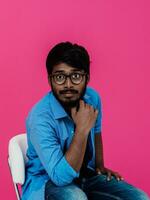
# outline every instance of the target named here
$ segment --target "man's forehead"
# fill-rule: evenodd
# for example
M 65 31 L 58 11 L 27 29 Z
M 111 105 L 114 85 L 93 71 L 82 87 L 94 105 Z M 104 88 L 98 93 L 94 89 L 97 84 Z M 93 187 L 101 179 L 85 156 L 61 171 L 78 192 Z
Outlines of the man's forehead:
M 59 64 L 54 66 L 53 69 L 52 73 L 63 72 L 68 73 L 69 72 L 80 71 L 84 71 L 84 70 L 77 68 L 71 66 L 65 63 L 61 63 Z

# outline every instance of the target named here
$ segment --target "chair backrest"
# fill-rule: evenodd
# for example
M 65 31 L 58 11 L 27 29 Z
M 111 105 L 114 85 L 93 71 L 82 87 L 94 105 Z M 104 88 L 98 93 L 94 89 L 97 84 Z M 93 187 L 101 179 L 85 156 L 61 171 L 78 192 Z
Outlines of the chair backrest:
M 28 159 L 26 156 L 27 146 L 27 138 L 26 133 L 18 135 L 17 135 L 10 139 L 8 147 L 8 161 L 12 177 L 14 183 L 17 184 L 24 184 L 25 178 L 25 165 Z

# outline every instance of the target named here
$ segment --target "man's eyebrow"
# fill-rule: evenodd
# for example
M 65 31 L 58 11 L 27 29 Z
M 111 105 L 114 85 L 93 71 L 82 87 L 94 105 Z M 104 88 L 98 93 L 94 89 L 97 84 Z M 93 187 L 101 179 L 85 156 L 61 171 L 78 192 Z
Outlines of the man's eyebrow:
M 63 70 L 58 70 L 53 73 L 61 73 L 66 71 Z
M 77 69 L 73 69 L 70 71 L 76 71 L 80 72 L 84 70 Z
M 57 70 L 53 73 L 66 73 L 66 71 L 64 70 Z M 80 72 L 84 70 L 75 69 L 71 69 L 72 72 L 78 72 L 76 71 Z

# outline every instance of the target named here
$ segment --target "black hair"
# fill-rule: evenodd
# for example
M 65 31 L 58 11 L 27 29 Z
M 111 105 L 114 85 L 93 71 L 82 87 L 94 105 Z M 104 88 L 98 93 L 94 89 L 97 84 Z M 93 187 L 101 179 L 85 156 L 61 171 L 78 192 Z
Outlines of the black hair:
M 78 68 L 85 71 L 88 75 L 89 74 L 90 60 L 89 55 L 87 51 L 84 47 L 77 44 L 71 44 L 73 43 L 66 41 L 68 42 L 63 42 L 59 43 L 52 48 L 48 54 L 46 61 L 46 66 L 48 75 L 50 75 L 52 72 L 54 66 L 61 63 L 64 63 L 72 67 Z

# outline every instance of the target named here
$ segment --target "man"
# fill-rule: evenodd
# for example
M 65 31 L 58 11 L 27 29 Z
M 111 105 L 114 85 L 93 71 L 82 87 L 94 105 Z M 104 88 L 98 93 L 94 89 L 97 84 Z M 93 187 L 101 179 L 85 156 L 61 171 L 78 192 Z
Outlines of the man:
M 101 109 L 101 101 L 99 96 L 96 91 L 91 88 L 87 87 L 90 73 L 89 72 L 90 61 L 88 53 L 84 47 L 68 42 L 58 44 L 49 52 L 46 63 L 48 75 L 48 80 L 51 87 L 52 91 L 47 94 L 33 107 L 28 116 L 26 127 L 27 127 L 28 147 L 27 155 L 29 159 L 26 169 L 26 180 L 23 189 L 22 200 L 85 200 L 89 199 L 96 200 L 117 200 L 121 199 L 132 200 L 144 200 L 148 199 L 147 195 L 142 191 L 125 182 L 120 174 L 105 167 L 103 157 L 103 149 L 101 131 L 101 120 L 102 116 Z

